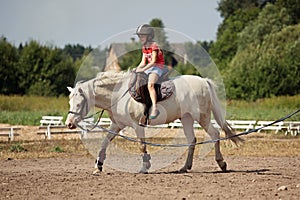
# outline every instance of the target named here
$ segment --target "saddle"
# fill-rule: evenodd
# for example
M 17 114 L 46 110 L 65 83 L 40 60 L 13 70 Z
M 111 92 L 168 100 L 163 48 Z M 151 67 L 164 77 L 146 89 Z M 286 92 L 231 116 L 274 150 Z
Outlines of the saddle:
M 132 98 L 136 101 L 144 104 L 145 106 L 143 119 L 140 119 L 140 125 L 144 125 L 145 127 L 148 123 L 149 113 L 149 111 L 152 105 L 152 103 L 148 89 L 148 75 L 143 72 L 138 72 L 132 71 L 131 76 L 129 84 L 129 90 L 128 90 Z M 154 86 L 156 91 L 157 97 L 157 102 L 165 100 L 170 97 L 173 93 L 175 89 L 175 86 L 172 80 L 171 80 L 166 76 L 162 75 L 160 78 Z

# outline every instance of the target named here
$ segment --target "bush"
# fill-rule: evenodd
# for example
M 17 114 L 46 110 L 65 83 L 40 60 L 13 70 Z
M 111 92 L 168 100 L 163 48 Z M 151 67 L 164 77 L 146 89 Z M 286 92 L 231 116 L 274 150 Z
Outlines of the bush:
M 247 46 L 247 48 L 239 51 L 230 63 L 230 67 L 226 72 L 224 81 L 227 89 L 227 96 L 232 99 L 241 99 L 254 100 L 260 98 L 285 95 L 294 95 L 300 93 L 300 44 L 300 24 L 293 26 L 288 26 L 281 31 L 267 36 L 261 45 L 256 45 L 252 44 Z

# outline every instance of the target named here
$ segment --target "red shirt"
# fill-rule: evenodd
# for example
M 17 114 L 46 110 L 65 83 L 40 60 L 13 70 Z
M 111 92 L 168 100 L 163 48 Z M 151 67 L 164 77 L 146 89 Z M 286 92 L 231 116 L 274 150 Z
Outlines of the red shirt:
M 164 68 L 164 56 L 163 52 L 154 41 L 150 46 L 150 47 L 146 48 L 148 47 L 143 46 L 142 51 L 142 52 L 144 55 L 146 59 L 146 62 L 147 60 L 149 64 L 150 63 L 152 59 L 152 53 L 153 51 L 157 51 L 157 58 L 155 64 L 157 65 L 154 65 L 162 69 Z

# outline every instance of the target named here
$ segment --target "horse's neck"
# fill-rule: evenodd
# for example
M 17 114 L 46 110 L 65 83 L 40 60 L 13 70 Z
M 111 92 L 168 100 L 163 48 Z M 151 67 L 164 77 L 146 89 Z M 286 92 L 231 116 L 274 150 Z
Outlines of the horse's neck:
M 127 78 L 123 79 L 126 75 L 123 73 L 109 73 L 105 72 L 96 78 L 95 78 L 93 82 L 94 92 L 95 96 L 98 101 L 96 99 L 96 104 L 99 103 L 97 106 L 105 109 L 106 108 L 110 108 L 113 101 L 114 101 L 112 98 L 119 95 L 113 95 L 114 92 L 122 92 L 122 91 L 126 84 L 124 81 L 127 82 Z
M 87 99 L 91 101 L 91 102 L 89 103 L 94 104 L 95 94 L 94 95 L 93 81 L 89 80 L 91 81 L 88 81 L 84 83 L 83 84 L 82 86 L 85 92 L 84 92 L 87 97 Z

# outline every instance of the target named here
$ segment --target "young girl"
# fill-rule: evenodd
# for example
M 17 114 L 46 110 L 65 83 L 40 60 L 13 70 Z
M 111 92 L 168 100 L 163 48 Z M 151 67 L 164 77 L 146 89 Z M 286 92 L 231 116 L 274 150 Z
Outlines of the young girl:
M 164 64 L 164 55 L 162 51 L 158 46 L 153 40 L 154 36 L 154 28 L 147 24 L 143 24 L 145 25 L 141 25 L 137 28 L 136 33 L 139 37 L 140 40 L 143 45 L 142 50 L 143 56 L 142 54 L 142 59 L 136 70 L 136 72 L 144 72 L 149 75 L 148 82 L 148 88 L 150 96 L 152 103 L 152 108 L 151 112 L 149 116 L 149 119 L 155 119 L 159 114 L 156 103 L 157 103 L 157 95 L 155 90 L 154 85 L 162 74 L 163 74 Z

